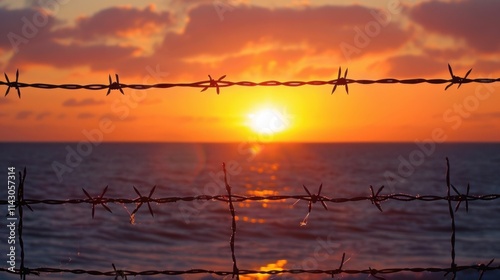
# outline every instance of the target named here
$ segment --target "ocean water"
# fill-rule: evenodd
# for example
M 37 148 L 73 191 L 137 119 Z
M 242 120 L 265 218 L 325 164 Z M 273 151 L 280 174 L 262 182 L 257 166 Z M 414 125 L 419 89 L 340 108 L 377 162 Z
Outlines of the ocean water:
M 376 190 L 384 184 L 381 194 L 399 193 L 446 196 L 446 156 L 451 162 L 451 183 L 464 194 L 468 183 L 471 187 L 470 194 L 500 194 L 500 144 L 445 144 L 420 146 L 414 143 L 390 144 L 239 144 L 105 143 L 95 146 L 72 143 L 2 143 L 0 147 L 2 181 L 7 181 L 7 167 L 14 166 L 18 172 L 26 166 L 28 172 L 25 187 L 25 199 L 86 199 L 82 187 L 92 196 L 98 196 L 107 185 L 106 198 L 137 199 L 133 186 L 145 197 L 156 184 L 153 198 L 226 194 L 223 184 L 222 162 L 227 163 L 229 183 L 234 195 L 305 195 L 303 184 L 315 194 L 322 183 L 322 195 L 335 198 L 345 198 L 370 195 L 370 184 Z M 239 269 L 316 269 L 325 270 L 338 268 L 343 252 L 347 256 L 343 269 L 423 267 L 449 267 L 451 262 L 451 222 L 446 201 L 421 201 L 401 202 L 392 200 L 381 203 L 383 213 L 368 201 L 341 203 L 327 203 L 328 211 L 315 202 L 305 225 L 300 225 L 308 211 L 308 202 L 289 199 L 277 201 L 248 201 L 235 204 L 236 218 L 235 253 Z M 160 204 L 152 203 L 153 218 L 145 204 L 131 217 L 135 204 L 109 203 L 110 213 L 100 205 L 96 205 L 93 219 L 91 204 L 32 204 L 33 212 L 25 208 L 23 237 L 25 244 L 25 265 L 30 268 L 44 267 L 112 271 L 112 262 L 118 269 L 135 271 L 204 269 L 232 271 L 230 243 L 231 216 L 226 202 L 206 200 Z M 500 258 L 500 200 L 470 202 L 468 214 L 463 203 L 456 213 L 456 264 L 461 265 L 484 263 Z M 400 273 L 384 275 L 385 279 L 452 279 L 442 273 Z M 28 275 L 28 279 L 112 279 L 105 276 L 45 273 L 40 277 Z M 230 278 L 207 274 L 170 276 L 129 276 L 128 279 L 213 279 Z M 7 268 L 8 229 L 3 225 L 0 230 L 0 260 L 3 268 Z M 330 275 L 320 274 L 286 275 L 267 277 L 267 279 L 331 279 Z M 459 272 L 457 279 L 478 279 L 477 271 Z M 343 274 L 335 278 L 352 279 L 374 278 L 365 274 L 351 276 Z M 483 279 L 499 279 L 500 274 L 496 271 L 484 273 Z M 19 276 L 0 272 L 0 279 L 19 279 Z M 7 186 L 0 193 L 0 199 L 7 200 Z M 266 279 L 262 276 L 252 275 L 245 279 Z M 20 253 L 17 247 L 17 268 Z

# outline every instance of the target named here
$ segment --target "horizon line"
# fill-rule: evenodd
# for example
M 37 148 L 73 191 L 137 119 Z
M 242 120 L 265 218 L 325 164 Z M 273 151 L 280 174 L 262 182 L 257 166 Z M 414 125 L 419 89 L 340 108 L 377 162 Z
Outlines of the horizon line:
M 415 141 L 251 141 L 253 142 L 247 141 L 105 141 L 95 142 L 98 144 L 239 144 L 244 143 L 265 145 L 268 144 L 414 144 L 418 142 L 423 143 L 450 144 L 500 144 L 500 141 L 484 141 L 480 140 L 470 141 L 447 141 L 439 143 L 434 141 L 419 141 L 413 140 Z M 87 140 L 74 141 L 76 140 L 60 141 L 41 140 L 39 141 L 0 141 L 0 144 L 41 144 L 45 143 L 47 144 L 68 143 L 91 142 Z

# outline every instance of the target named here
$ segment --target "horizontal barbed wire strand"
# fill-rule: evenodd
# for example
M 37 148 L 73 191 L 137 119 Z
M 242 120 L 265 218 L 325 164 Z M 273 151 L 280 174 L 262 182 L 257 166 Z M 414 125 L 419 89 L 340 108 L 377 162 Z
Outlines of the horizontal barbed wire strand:
M 404 272 L 420 273 L 424 272 L 437 273 L 451 273 L 454 269 L 450 268 L 428 267 L 415 267 L 411 268 L 407 268 L 361 269 L 344 269 L 316 270 L 294 269 L 272 270 L 260 270 L 238 269 L 238 275 L 260 274 L 265 275 L 296 274 L 324 274 L 328 275 L 347 274 L 353 275 L 358 274 L 366 274 L 370 275 L 383 274 L 392 274 Z M 142 276 L 165 275 L 209 274 L 221 276 L 229 276 L 233 275 L 233 271 L 226 271 L 203 269 L 177 270 L 154 270 L 136 271 L 128 270 L 106 271 L 78 269 L 68 269 L 41 267 L 40 268 L 30 269 L 25 268 L 25 273 L 29 274 L 44 273 L 59 273 L 84 274 L 99 276 L 116 276 L 117 272 L 125 276 Z M 479 265 L 456 266 L 454 270 L 460 272 L 467 270 L 475 270 L 479 272 L 483 271 L 487 272 L 489 271 L 500 270 L 500 266 L 488 266 L 484 264 L 477 264 Z M 0 268 L 0 272 L 7 272 L 12 274 L 19 274 L 20 270 L 16 269 L 13 273 L 4 268 Z
M 362 84 L 366 85 L 377 84 L 403 84 L 412 85 L 425 83 L 432 84 L 443 84 L 448 83 L 445 90 L 456 83 L 459 88 L 462 84 L 473 83 L 491 83 L 500 82 L 500 78 L 479 78 L 471 79 L 467 78 L 472 69 L 470 69 L 464 77 L 455 76 L 450 66 L 448 65 L 451 78 L 447 79 L 412 78 L 406 79 L 389 78 L 377 79 L 347 79 L 347 71 L 343 77 L 341 77 L 339 68 L 338 78 L 330 80 L 318 80 L 302 81 L 298 80 L 292 81 L 283 81 L 271 80 L 258 82 L 250 81 L 229 81 L 223 80 L 226 76 L 225 74 L 215 81 L 209 74 L 209 80 L 204 80 L 195 82 L 181 83 L 134 84 L 119 83 L 119 76 L 115 74 L 117 80 L 113 82 L 109 74 L 109 84 L 60 84 L 38 83 L 27 83 L 19 81 L 19 71 L 16 72 L 16 77 L 15 81 L 11 81 L 5 73 L 5 81 L 0 81 L 0 85 L 7 86 L 5 96 L 7 96 L 11 88 L 16 88 L 19 98 L 21 94 L 19 89 L 29 87 L 41 89 L 92 90 L 107 90 L 107 95 L 113 90 L 118 90 L 124 95 L 123 89 L 128 88 L 136 90 L 145 90 L 153 88 L 162 89 L 177 87 L 183 87 L 202 88 L 202 92 L 210 88 L 215 88 L 218 95 L 220 91 L 220 88 L 236 86 L 252 87 L 259 86 L 286 86 L 290 87 L 307 86 L 318 86 L 329 85 L 334 86 L 332 93 L 336 90 L 337 86 L 345 86 L 347 94 L 348 92 L 348 84 Z
M 133 199 L 127 198 L 110 198 L 92 199 L 94 200 L 79 198 L 81 199 L 65 199 L 61 200 L 53 199 L 24 199 L 23 205 L 47 204 L 50 205 L 71 204 L 90 203 L 88 204 L 99 203 L 112 203 L 131 204 L 152 202 L 161 204 L 166 203 L 173 203 L 181 201 L 209 200 L 213 200 L 225 202 L 229 202 L 228 195 L 199 195 L 195 196 L 177 196 L 158 198 L 148 198 L 150 199 L 138 198 Z M 449 196 L 425 195 L 393 194 L 388 195 L 378 195 L 375 200 L 381 202 L 389 200 L 393 200 L 406 202 L 411 201 L 437 201 L 439 200 L 446 201 L 450 200 L 454 202 L 467 201 L 486 201 L 500 199 L 500 194 L 472 195 L 453 195 Z M 268 200 L 272 201 L 293 199 L 298 200 L 312 201 L 310 195 L 281 195 L 259 196 L 247 196 L 232 194 L 232 202 L 257 201 Z M 341 198 L 331 198 L 324 196 L 320 196 L 317 201 L 321 201 L 333 203 L 343 203 L 361 201 L 373 201 L 372 196 L 360 196 Z M 8 200 L 0 200 L 0 205 L 8 204 Z

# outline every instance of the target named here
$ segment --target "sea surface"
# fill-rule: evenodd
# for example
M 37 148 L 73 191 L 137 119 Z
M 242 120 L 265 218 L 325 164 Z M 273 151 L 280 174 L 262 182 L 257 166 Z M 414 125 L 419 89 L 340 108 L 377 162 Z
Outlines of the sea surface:
M 321 195 L 331 198 L 365 197 L 370 195 L 370 185 L 376 191 L 383 185 L 382 195 L 395 193 L 446 196 L 446 157 L 449 157 L 451 182 L 462 194 L 470 184 L 470 195 L 500 194 L 500 144 L 418 144 L 413 143 L 361 144 L 293 144 L 245 143 L 223 144 L 127 143 L 104 143 L 97 145 L 79 143 L 0 143 L 0 176 L 2 183 L 7 181 L 8 167 L 15 167 L 16 173 L 27 167 L 24 199 L 53 200 L 87 199 L 83 188 L 93 197 L 99 196 L 107 185 L 106 198 L 135 199 L 139 197 L 134 188 L 146 197 L 156 185 L 152 198 L 187 197 L 202 195 L 227 195 L 221 163 L 226 162 L 228 180 L 234 195 L 253 196 L 307 195 L 304 186 L 315 195 L 322 184 Z M 338 268 L 345 252 L 344 269 L 361 269 L 451 267 L 451 221 L 447 201 L 386 201 L 381 203 L 382 212 L 368 200 L 340 203 L 327 202 L 328 211 L 318 202 L 313 204 L 305 225 L 301 225 L 308 212 L 308 201 L 287 200 L 259 200 L 234 203 L 236 215 L 235 255 L 239 269 L 293 269 L 326 270 Z M 154 217 L 145 203 L 132 215 L 138 205 L 131 203 L 107 203 L 112 213 L 97 203 L 92 219 L 92 203 L 32 204 L 33 212 L 24 206 L 23 236 L 25 248 L 25 266 L 30 268 L 47 267 L 61 269 L 75 269 L 113 271 L 112 263 L 119 270 L 141 271 L 202 269 L 233 271 L 230 243 L 232 218 L 227 202 L 213 200 L 197 200 L 150 204 Z M 459 266 L 486 263 L 495 258 L 492 267 L 500 264 L 500 200 L 469 201 L 468 214 L 464 202 L 455 214 L 456 224 L 456 262 Z M 388 279 L 451 279 L 451 274 L 435 273 L 403 273 L 380 275 Z M 114 277 L 56 273 L 44 273 L 40 277 L 28 275 L 28 279 L 114 279 Z M 129 276 L 128 279 L 228 279 L 232 277 L 205 274 L 170 276 Z M 284 274 L 270 277 L 251 275 L 244 279 L 332 279 L 329 274 Z M 9 229 L 3 225 L 0 229 L 0 255 L 1 267 L 7 268 Z M 377 279 L 367 274 L 341 274 L 334 279 Z M 458 273 L 457 279 L 478 279 L 478 271 L 470 270 Z M 499 270 L 485 273 L 482 279 L 500 279 Z M 0 279 L 19 279 L 18 275 L 0 272 Z M 7 184 L 0 191 L 0 200 L 7 200 Z M 20 266 L 20 250 L 16 247 L 16 267 Z M 8 224 L 5 214 L 1 225 Z M 2 213 L 8 212 L 4 203 Z

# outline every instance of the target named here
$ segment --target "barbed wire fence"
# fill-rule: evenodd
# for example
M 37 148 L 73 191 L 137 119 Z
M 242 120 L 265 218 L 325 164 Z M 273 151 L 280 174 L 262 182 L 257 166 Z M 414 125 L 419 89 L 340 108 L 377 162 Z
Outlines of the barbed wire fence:
M 370 79 L 347 79 L 348 69 L 346 69 L 343 76 L 341 74 L 341 67 L 339 67 L 337 79 L 331 80 L 291 81 L 280 81 L 272 80 L 260 82 L 246 81 L 225 81 L 226 75 L 220 77 L 215 79 L 208 75 L 209 79 L 190 83 L 169 83 L 147 84 L 128 84 L 120 83 L 119 75 L 115 74 L 116 81 L 112 81 L 111 74 L 108 77 L 109 84 L 89 84 L 85 85 L 77 84 L 58 84 L 36 83 L 25 83 L 19 81 L 19 70 L 16 71 L 15 80 L 11 81 L 6 73 L 4 73 L 5 81 L 0 81 L 0 85 L 7 86 L 5 97 L 9 94 L 11 87 L 16 90 L 19 98 L 21 98 L 21 88 L 29 87 L 50 90 L 54 89 L 77 90 L 107 90 L 106 96 L 110 94 L 112 90 L 117 90 L 124 95 L 123 89 L 128 88 L 136 90 L 145 90 L 153 88 L 164 89 L 178 87 L 184 87 L 201 88 L 202 92 L 210 88 L 215 88 L 218 95 L 221 88 L 236 86 L 250 87 L 261 86 L 286 86 L 290 87 L 307 86 L 321 86 L 328 85 L 333 86 L 331 94 L 335 92 L 338 86 L 344 86 L 347 94 L 349 93 L 348 85 L 354 83 L 367 85 L 374 84 L 405 84 L 412 85 L 424 83 L 433 84 L 449 84 L 444 88 L 446 90 L 453 85 L 457 84 L 459 89 L 462 84 L 473 83 L 493 83 L 500 82 L 500 78 L 481 78 L 469 79 L 468 77 L 472 70 L 472 68 L 462 77 L 454 75 L 452 68 L 448 63 L 448 68 L 450 75 L 450 79 L 434 79 L 418 78 L 404 79 L 388 78 L 372 80 Z
M 13 203 L 18 211 L 19 220 L 17 231 L 21 252 L 21 258 L 20 267 L 12 271 L 7 268 L 0 268 L 0 272 L 20 275 L 21 280 L 30 274 L 39 276 L 45 273 L 64 273 L 80 275 L 84 274 L 96 276 L 113 276 L 117 279 L 127 279 L 127 276 L 180 275 L 210 274 L 221 276 L 231 276 L 237 279 L 241 276 L 248 275 L 256 275 L 313 274 L 318 275 L 322 274 L 333 277 L 343 274 L 350 275 L 364 274 L 379 279 L 384 279 L 383 275 L 406 272 L 415 273 L 425 272 L 451 274 L 454 280 L 458 272 L 475 269 L 478 273 L 478 279 L 482 279 L 484 273 L 489 271 L 500 270 L 500 265 L 493 266 L 494 258 L 485 264 L 462 266 L 456 264 L 455 243 L 456 230 L 455 223 L 455 213 L 464 201 L 467 213 L 469 209 L 469 202 L 476 201 L 488 201 L 500 199 L 500 194 L 470 195 L 470 185 L 467 186 L 466 193 L 461 193 L 451 182 L 449 161 L 446 157 L 447 170 L 446 175 L 447 196 L 398 194 L 381 194 L 385 186 L 379 187 L 376 192 L 370 185 L 370 195 L 344 198 L 340 197 L 328 197 L 321 194 L 321 185 L 317 193 L 311 193 L 307 187 L 303 185 L 306 194 L 292 195 L 246 196 L 233 194 L 233 188 L 228 183 L 225 164 L 221 164 L 224 174 L 224 182 L 227 194 L 213 195 L 184 196 L 157 198 L 153 197 L 156 186 L 153 186 L 148 195 L 144 197 L 134 186 L 134 191 L 139 197 L 133 199 L 127 198 L 109 198 L 105 197 L 107 186 L 99 196 L 91 196 L 86 190 L 82 189 L 86 198 L 68 199 L 63 200 L 51 199 L 28 199 L 24 197 L 25 190 L 26 170 L 19 172 L 19 187 L 16 199 Z M 377 269 L 370 267 L 366 269 L 344 269 L 345 257 L 344 253 L 338 267 L 323 270 L 291 269 L 260 270 L 240 269 L 237 264 L 237 253 L 235 249 L 237 227 L 234 203 L 248 201 L 275 201 L 288 199 L 308 201 L 308 211 L 304 222 L 312 211 L 312 205 L 318 202 L 327 210 L 327 203 L 344 203 L 364 201 L 370 201 L 379 211 L 383 211 L 381 203 L 392 200 L 405 202 L 416 201 L 447 201 L 451 224 L 451 262 L 450 267 L 425 267 L 387 268 Z M 124 204 L 136 204 L 135 208 L 131 215 L 137 213 L 143 204 L 147 204 L 149 213 L 154 217 L 154 211 L 150 203 L 162 204 L 178 202 L 190 202 L 198 200 L 228 203 L 231 217 L 231 231 L 230 244 L 232 264 L 232 270 L 191 269 L 187 270 L 156 270 L 134 271 L 117 269 L 113 262 L 109 264 L 114 270 L 104 271 L 81 269 L 67 269 L 48 267 L 30 268 L 25 266 L 25 252 L 23 238 L 23 208 L 26 207 L 33 212 L 31 205 L 42 204 L 52 205 L 75 204 L 91 203 L 92 209 L 91 215 L 93 219 L 97 205 L 101 205 L 105 210 L 112 212 L 107 203 Z M 7 200 L 0 200 L 0 205 L 13 204 Z M 452 206 L 453 201 L 457 203 L 454 210 Z M 452 189 L 456 194 L 451 195 Z

